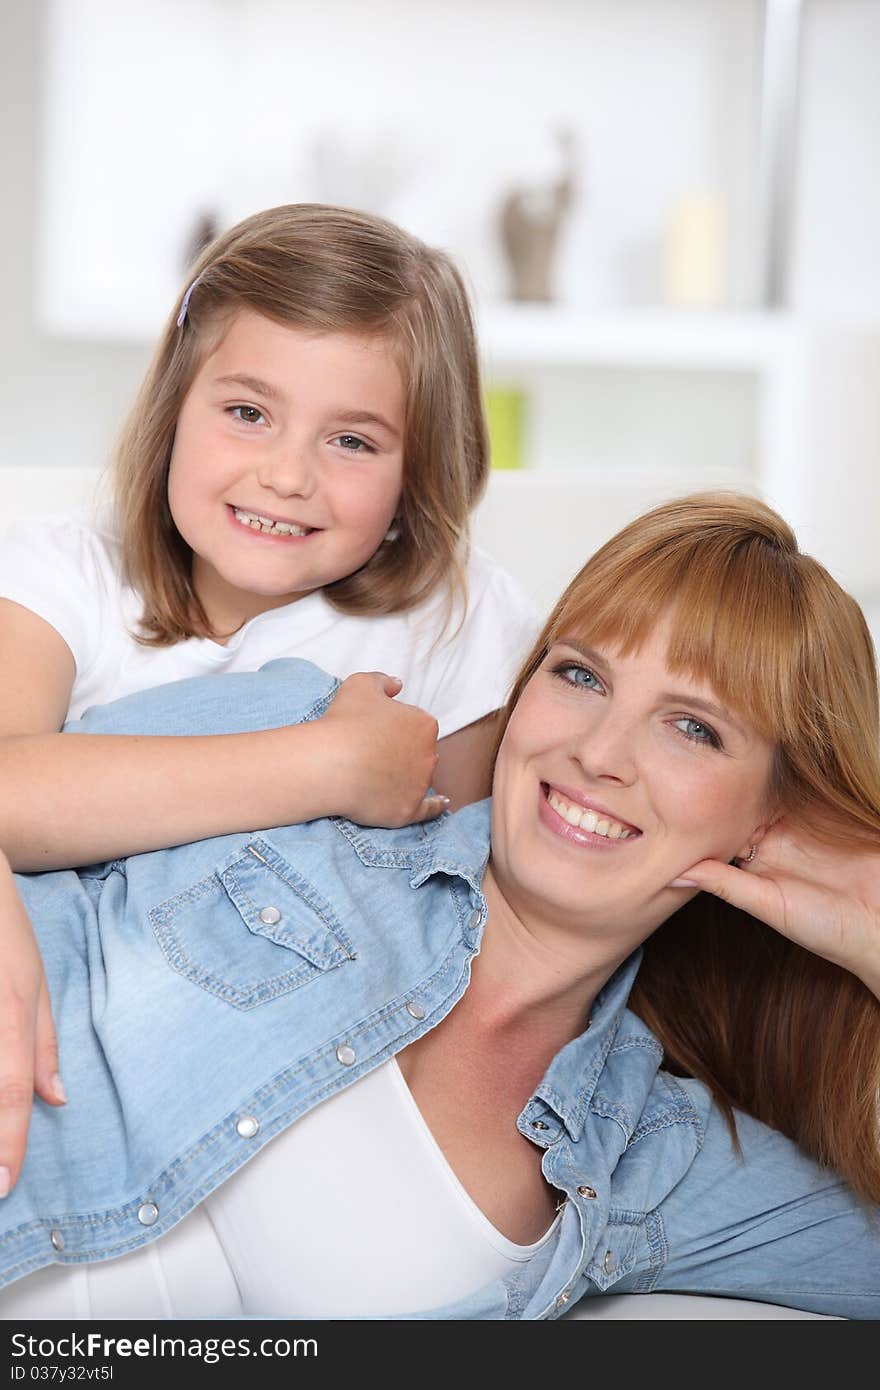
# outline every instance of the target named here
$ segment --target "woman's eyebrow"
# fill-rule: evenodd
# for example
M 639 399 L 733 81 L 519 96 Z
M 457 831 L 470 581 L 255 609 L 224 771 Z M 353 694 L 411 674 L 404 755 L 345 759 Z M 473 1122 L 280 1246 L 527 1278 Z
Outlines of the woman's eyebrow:
M 691 708 L 728 723 L 744 736 L 746 732 L 743 726 L 727 708 L 709 700 L 703 699 L 690 693 L 669 691 L 660 693 L 660 701 L 685 705 Z
M 558 637 L 550 646 L 563 646 L 568 647 L 576 651 L 591 664 L 599 668 L 606 676 L 609 671 L 608 659 L 599 652 L 577 641 L 567 637 Z
M 727 722 L 744 737 L 748 735 L 743 725 L 729 709 L 715 702 L 685 692 L 663 691 L 659 697 L 662 702 L 686 705 L 712 717 Z M 578 652 L 591 664 L 603 669 L 603 674 L 609 670 L 607 659 L 594 649 L 588 647 L 573 639 L 559 637 L 553 645 L 567 646 Z

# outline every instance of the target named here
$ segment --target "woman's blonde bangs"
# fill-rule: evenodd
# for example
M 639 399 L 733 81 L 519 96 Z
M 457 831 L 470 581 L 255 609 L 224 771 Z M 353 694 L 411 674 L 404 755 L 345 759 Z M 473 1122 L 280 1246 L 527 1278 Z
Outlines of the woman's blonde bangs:
M 637 652 L 667 614 L 671 617 L 671 637 L 666 659 L 670 669 L 711 686 L 721 702 L 766 738 L 783 744 L 802 727 L 802 625 L 792 584 L 789 557 L 761 554 L 767 545 L 762 539 L 723 549 L 698 531 L 672 545 L 647 547 L 635 545 L 616 550 L 606 546 L 596 554 L 566 592 L 551 621 L 547 643 L 568 639 L 592 648 L 613 649 L 626 656 Z

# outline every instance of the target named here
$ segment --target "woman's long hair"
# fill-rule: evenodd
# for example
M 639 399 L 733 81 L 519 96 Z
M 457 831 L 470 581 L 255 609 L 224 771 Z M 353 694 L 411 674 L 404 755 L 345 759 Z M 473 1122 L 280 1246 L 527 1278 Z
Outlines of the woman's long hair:
M 317 333 L 343 332 L 385 338 L 397 357 L 407 393 L 403 485 L 393 542 L 383 543 L 362 568 L 325 587 L 325 598 L 343 613 L 372 615 L 408 610 L 438 589 L 465 597 L 464 562 L 470 514 L 488 480 L 489 455 L 473 317 L 463 279 L 450 258 L 377 215 L 323 205 L 293 203 L 253 215 L 215 240 L 193 265 L 188 289 L 174 305 L 116 452 L 115 495 L 126 577 L 143 600 L 141 642 L 168 646 L 191 636 L 214 636 L 191 582 L 191 552 L 175 527 L 167 502 L 167 480 L 178 414 L 202 362 L 218 345 L 236 313 L 247 309 L 280 324 Z
M 589 560 L 559 600 L 511 694 L 506 718 L 554 641 L 567 638 L 633 653 L 664 614 L 673 613 L 673 632 L 667 657 L 670 668 L 709 683 L 720 698 L 777 747 L 768 791 L 772 807 L 825 842 L 856 851 L 880 850 L 880 734 L 876 664 L 872 641 L 860 608 L 816 561 L 800 553 L 792 529 L 770 508 L 750 497 L 718 493 L 690 496 L 659 507 L 628 525 Z M 785 1133 L 822 1164 L 836 1169 L 862 1198 L 880 1202 L 880 1002 L 855 976 L 798 946 L 747 914 L 702 892 L 664 923 L 647 942 L 630 1005 L 663 1043 L 667 1070 L 705 1082 L 735 1131 L 735 1107 Z

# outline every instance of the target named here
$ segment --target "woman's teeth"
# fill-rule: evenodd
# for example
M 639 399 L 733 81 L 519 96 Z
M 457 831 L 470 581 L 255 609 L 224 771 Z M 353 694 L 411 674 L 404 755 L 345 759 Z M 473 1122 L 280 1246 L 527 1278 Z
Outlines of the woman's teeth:
M 610 818 L 571 803 L 550 789 L 547 798 L 550 805 L 558 815 L 570 825 L 610 839 L 625 839 L 640 833 Z
M 234 515 L 239 522 L 252 528 L 263 532 L 281 535 L 291 535 L 299 537 L 309 535 L 312 528 L 301 527 L 293 523 L 277 522 L 258 514 L 250 513 L 239 508 L 233 508 Z

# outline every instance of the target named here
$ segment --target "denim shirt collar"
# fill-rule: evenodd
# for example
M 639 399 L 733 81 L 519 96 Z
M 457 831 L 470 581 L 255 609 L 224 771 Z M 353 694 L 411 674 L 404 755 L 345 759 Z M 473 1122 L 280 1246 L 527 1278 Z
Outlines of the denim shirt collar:
M 587 1112 L 610 1050 L 614 1043 L 642 957 L 641 948 L 637 948 L 614 972 L 596 997 L 587 1029 L 567 1044 L 554 1059 L 534 1095 L 553 1109 L 575 1143 L 579 1139 Z M 491 798 L 440 819 L 411 880 L 413 887 L 419 887 L 436 873 L 464 878 L 481 908 L 481 923 L 474 931 L 473 944 L 479 945 L 485 920 L 485 901 L 482 891 L 482 881 L 490 851 Z
M 556 1056 L 535 1093 L 552 1108 L 564 1125 L 574 1143 L 580 1138 L 585 1118 L 606 1063 L 608 1055 L 618 1036 L 623 1018 L 627 1012 L 627 1003 L 642 957 L 641 948 L 637 948 L 615 971 L 595 999 L 587 1029 L 568 1043 Z
M 463 878 L 483 907 L 482 880 L 489 857 L 491 821 L 491 798 L 467 806 L 453 815 L 445 815 L 431 827 L 433 831 L 411 878 L 412 887 L 418 888 L 432 876 L 439 873 Z

